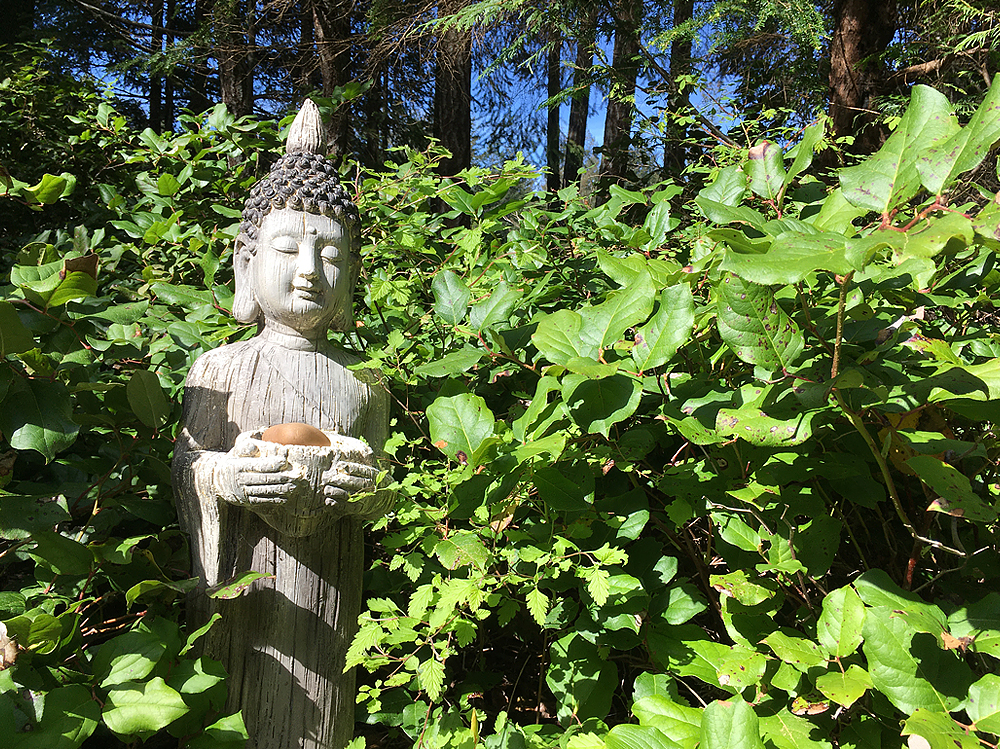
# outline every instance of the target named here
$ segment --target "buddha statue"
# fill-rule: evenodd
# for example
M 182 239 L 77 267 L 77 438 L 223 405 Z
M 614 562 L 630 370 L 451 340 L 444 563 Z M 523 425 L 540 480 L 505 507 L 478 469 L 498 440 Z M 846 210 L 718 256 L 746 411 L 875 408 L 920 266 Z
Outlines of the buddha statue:
M 259 324 L 256 337 L 209 351 L 195 361 L 186 380 L 182 424 L 173 459 L 174 485 L 182 527 L 190 536 L 194 573 L 202 582 L 188 601 L 188 626 L 191 631 L 222 614 L 203 639 L 203 654 L 222 662 L 229 674 L 229 711 L 242 710 L 252 746 L 258 749 L 342 749 L 353 735 L 354 673 L 343 673 L 344 658 L 358 623 L 363 565 L 362 521 L 386 513 L 393 498 L 376 486 L 388 422 L 388 394 L 374 378 L 348 369 L 357 359 L 328 341 L 328 330 L 353 327 L 352 296 L 359 269 L 359 215 L 322 150 L 322 125 L 317 107 L 308 99 L 290 129 L 285 154 L 250 191 L 233 254 L 236 286 L 233 313 L 239 322 Z M 210 599 L 205 590 L 250 569 L 267 575 L 234 600 Z

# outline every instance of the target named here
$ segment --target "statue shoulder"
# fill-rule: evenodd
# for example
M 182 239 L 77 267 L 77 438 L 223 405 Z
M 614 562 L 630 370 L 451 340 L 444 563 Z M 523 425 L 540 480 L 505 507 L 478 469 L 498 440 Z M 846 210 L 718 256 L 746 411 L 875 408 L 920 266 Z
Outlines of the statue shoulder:
M 246 357 L 252 348 L 252 340 L 223 345 L 206 352 L 197 358 L 190 368 L 185 385 L 190 386 L 218 382 L 220 378 L 225 379 L 226 375 L 238 361 Z

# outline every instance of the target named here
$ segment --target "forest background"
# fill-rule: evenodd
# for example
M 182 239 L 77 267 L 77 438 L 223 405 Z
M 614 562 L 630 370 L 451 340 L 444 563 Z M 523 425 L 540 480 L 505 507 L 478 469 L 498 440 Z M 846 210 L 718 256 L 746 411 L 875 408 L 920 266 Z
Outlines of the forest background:
M 988 0 L 593 3 L 464 2 L 414 3 L 8 0 L 0 45 L 0 436 L 0 739 L 14 749 L 128 746 L 242 747 L 242 716 L 225 712 L 226 676 L 184 625 L 183 596 L 197 587 L 174 513 L 168 469 L 186 368 L 205 350 L 255 333 L 231 320 L 231 245 L 244 195 L 277 154 L 290 113 L 307 93 L 321 104 L 341 172 L 367 223 L 357 331 L 338 336 L 391 391 L 396 407 L 388 450 L 399 503 L 368 535 L 367 607 L 348 659 L 360 668 L 357 746 L 642 748 L 996 747 L 1000 733 L 1000 556 L 997 549 L 1000 364 L 995 305 L 1000 221 L 996 145 L 1000 140 L 1000 14 Z M 208 594 L 234 597 L 254 582 L 251 572 Z

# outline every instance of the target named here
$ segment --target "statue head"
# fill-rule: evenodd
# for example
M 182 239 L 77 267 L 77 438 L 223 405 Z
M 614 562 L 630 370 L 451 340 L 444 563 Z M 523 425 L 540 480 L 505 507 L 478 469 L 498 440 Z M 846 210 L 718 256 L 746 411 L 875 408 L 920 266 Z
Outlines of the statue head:
M 304 333 L 319 334 L 327 329 L 346 330 L 353 328 L 352 296 L 360 268 L 359 212 L 339 180 L 335 166 L 323 156 L 323 127 L 317 106 L 307 99 L 289 130 L 285 154 L 275 163 L 268 175 L 253 186 L 244 208 L 234 252 L 236 290 L 232 314 L 242 323 L 255 322 L 262 316 Z

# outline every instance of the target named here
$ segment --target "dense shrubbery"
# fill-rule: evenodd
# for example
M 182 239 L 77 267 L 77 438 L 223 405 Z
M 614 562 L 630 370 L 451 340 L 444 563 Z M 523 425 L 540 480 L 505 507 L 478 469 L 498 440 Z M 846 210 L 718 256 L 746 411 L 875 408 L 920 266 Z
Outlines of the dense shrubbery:
M 366 276 L 359 292 L 357 332 L 344 337 L 390 389 L 397 405 L 390 444 L 399 499 L 395 515 L 375 523 L 367 610 L 349 658 L 362 667 L 358 727 L 383 745 L 628 747 L 899 746 L 911 734 L 936 747 L 994 746 L 1000 731 L 1000 597 L 997 593 L 997 406 L 1000 366 L 992 300 L 1000 284 L 993 251 L 1000 241 L 1000 204 L 949 206 L 946 193 L 1000 141 L 998 85 L 976 116 L 960 128 L 942 96 L 922 87 L 880 154 L 842 172 L 832 191 L 809 171 L 823 132 L 814 125 L 788 155 L 766 142 L 715 173 L 691 206 L 670 182 L 639 193 L 613 187 L 610 200 L 595 208 L 569 188 L 554 196 L 524 193 L 536 173 L 520 161 L 444 184 L 432 173 L 437 153 L 405 153 L 384 173 L 350 178 L 367 224 Z M 133 133 L 111 108 L 90 94 L 62 142 L 88 155 L 86 174 L 21 177 L 10 165 L 9 199 L 44 218 L 62 203 L 82 224 L 55 225 L 18 252 L 0 302 L 0 558 L 4 572 L 0 619 L 19 647 L 15 664 L 0 671 L 0 733 L 18 747 L 106 746 L 150 736 L 191 747 L 241 745 L 240 717 L 220 714 L 226 685 L 216 663 L 192 656 L 180 604 L 189 588 L 185 541 L 174 525 L 168 467 L 185 368 L 207 348 L 254 333 L 230 320 L 229 254 L 240 202 L 278 138 L 273 124 L 234 120 L 222 109 L 184 120 L 179 134 Z M 44 107 L 46 82 L 21 75 L 7 81 Z

